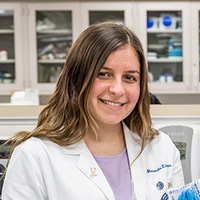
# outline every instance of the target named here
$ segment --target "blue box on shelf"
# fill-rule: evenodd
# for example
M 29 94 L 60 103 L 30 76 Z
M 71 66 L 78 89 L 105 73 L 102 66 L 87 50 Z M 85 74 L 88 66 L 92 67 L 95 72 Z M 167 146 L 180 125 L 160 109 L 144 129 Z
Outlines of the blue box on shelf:
M 182 48 L 173 48 L 175 49 L 170 49 L 169 52 L 169 56 L 174 57 L 182 57 Z

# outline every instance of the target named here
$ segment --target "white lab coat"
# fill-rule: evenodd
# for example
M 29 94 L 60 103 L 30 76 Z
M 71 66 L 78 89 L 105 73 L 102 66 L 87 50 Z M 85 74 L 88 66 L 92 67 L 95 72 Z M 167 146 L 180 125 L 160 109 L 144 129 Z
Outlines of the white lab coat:
M 36 138 L 30 138 L 16 148 L 10 161 L 4 183 L 2 195 L 3 200 L 115 200 L 114 195 L 104 175 L 84 142 L 84 140 L 74 145 L 62 147 L 50 141 Z M 131 166 L 131 171 L 134 188 L 137 200 L 160 200 L 162 196 L 170 186 L 175 187 L 184 185 L 183 174 L 178 151 L 167 135 L 160 133 L 154 140 L 147 144 L 143 152 L 140 156 Z M 141 140 L 137 135 L 133 133 L 123 124 L 127 149 L 130 163 L 134 160 L 140 151 Z

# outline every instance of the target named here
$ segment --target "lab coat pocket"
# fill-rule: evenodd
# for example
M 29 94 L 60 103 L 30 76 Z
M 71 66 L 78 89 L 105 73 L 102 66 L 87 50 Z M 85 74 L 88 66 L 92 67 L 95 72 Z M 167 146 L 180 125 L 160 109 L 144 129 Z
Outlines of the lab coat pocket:
M 167 189 L 171 187 L 171 183 L 172 177 L 163 177 L 165 178 L 159 177 L 154 177 L 156 178 L 151 178 L 147 180 L 147 191 L 146 195 L 147 195 L 146 199 L 150 200 L 154 199 L 152 200 L 165 200 L 165 194 L 167 190 Z

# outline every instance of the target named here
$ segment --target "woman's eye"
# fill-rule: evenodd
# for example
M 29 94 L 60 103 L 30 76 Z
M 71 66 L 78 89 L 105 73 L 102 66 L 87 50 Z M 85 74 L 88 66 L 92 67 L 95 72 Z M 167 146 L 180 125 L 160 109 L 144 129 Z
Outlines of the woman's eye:
M 137 79 L 135 77 L 130 75 L 126 75 L 125 78 L 130 81 L 135 81 Z
M 99 72 L 98 76 L 101 77 L 108 77 L 109 76 L 107 72 Z

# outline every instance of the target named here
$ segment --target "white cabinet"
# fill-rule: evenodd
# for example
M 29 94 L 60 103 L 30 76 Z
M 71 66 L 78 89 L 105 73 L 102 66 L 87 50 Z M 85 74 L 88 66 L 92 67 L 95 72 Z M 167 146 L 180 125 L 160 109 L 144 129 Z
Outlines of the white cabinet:
M 50 94 L 54 91 L 56 81 L 65 62 L 66 56 L 71 45 L 80 33 L 91 24 L 104 21 L 114 21 L 120 24 L 124 24 L 133 30 L 141 39 L 148 62 L 149 75 L 150 79 L 149 88 L 152 93 L 161 94 L 181 94 L 200 93 L 200 72 L 199 55 L 200 27 L 199 23 L 200 19 L 200 3 L 196 2 L 169 2 L 128 1 L 122 2 L 116 1 L 104 2 L 106 1 L 92 2 L 26 2 L 15 3 L 0 3 L 0 95 L 5 94 L 10 94 L 12 90 L 19 90 L 27 88 L 38 88 L 40 94 Z M 7 50 L 7 59 L 1 58 L 1 50 Z
M 140 2 L 140 30 L 139 35 L 141 40 L 143 44 L 144 50 L 147 58 L 150 82 L 150 91 L 157 94 L 162 93 L 188 93 L 193 91 L 192 79 L 191 74 L 192 73 L 190 57 L 191 57 L 190 30 L 190 4 L 187 2 L 171 2 L 170 4 L 167 2 Z
M 40 94 L 49 94 L 53 92 L 55 88 L 55 84 L 62 69 L 64 65 L 67 54 L 73 42 L 79 33 L 80 32 L 79 27 L 80 27 L 79 20 L 79 4 L 75 3 L 51 3 L 47 5 L 46 3 L 28 3 L 29 15 L 29 46 L 30 64 L 31 86 L 40 90 Z
M 190 27 L 191 33 L 191 39 L 192 37 L 191 43 L 192 47 L 191 51 L 192 65 L 191 64 L 192 71 L 193 83 L 193 87 L 195 91 L 200 92 L 200 47 L 199 49 L 200 45 L 200 3 L 195 2 L 191 2 L 191 12 L 192 16 L 191 21 L 191 29 Z
M 15 73 L 15 79 L 12 84 L 0 84 L 0 94 L 10 94 L 11 90 L 23 89 L 28 87 L 31 88 L 38 88 L 40 94 L 51 94 L 54 90 L 57 79 L 64 65 L 66 56 L 72 44 L 80 33 L 90 24 L 100 21 L 108 21 L 113 20 L 119 23 L 125 24 L 131 28 L 133 27 L 133 22 L 136 17 L 133 17 L 133 6 L 132 2 L 125 2 L 121 3 L 117 2 L 97 2 L 93 3 L 81 2 L 66 2 L 68 3 L 60 2 L 37 2 L 33 3 L 25 2 L 24 3 L 12 4 L 6 3 L 4 4 L 0 3 L 0 11 L 4 9 L 15 10 L 13 11 L 14 19 L 14 25 L 15 29 L 12 33 L 16 39 L 14 41 L 16 50 L 15 53 L 15 59 L 9 60 L 6 61 L 8 63 L 12 62 L 13 66 L 13 70 Z M 8 41 L 3 41 L 0 36 L 0 43 L 3 42 L 8 43 Z M 5 61 L 0 61 L 0 68 L 2 63 L 4 64 Z M 0 24 L 0 30 L 1 28 L 1 22 Z M 11 88 L 7 87 L 11 85 Z
M 114 3 L 116 4 L 103 2 L 99 3 L 86 3 L 50 3 L 47 7 L 46 3 L 28 3 L 29 17 L 29 43 L 30 67 L 31 87 L 38 88 L 41 94 L 51 94 L 55 88 L 55 84 L 65 62 L 65 59 L 70 47 L 81 31 L 82 31 L 91 24 L 101 21 L 114 20 L 119 23 L 122 23 L 131 26 L 132 20 L 132 3 Z
M 105 21 L 113 21 L 119 24 L 123 24 L 129 27 L 129 28 L 133 28 L 136 23 L 136 16 L 132 15 L 134 14 L 134 7 L 132 2 L 84 2 L 82 3 L 81 4 L 81 26 L 82 30 L 83 30 L 92 24 Z
M 23 88 L 23 83 L 24 79 L 23 78 L 24 76 L 22 68 L 23 64 L 22 34 L 22 30 L 21 7 L 21 3 L 0 3 L 0 93 L 6 94 L 10 94 L 11 90 L 18 90 Z

